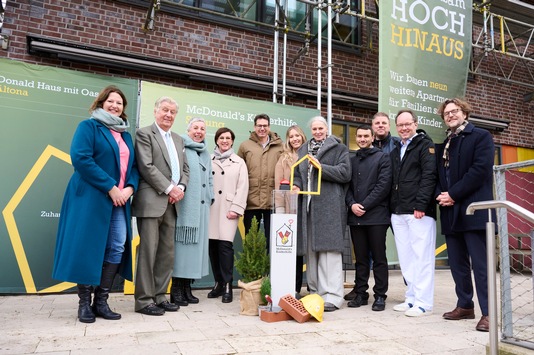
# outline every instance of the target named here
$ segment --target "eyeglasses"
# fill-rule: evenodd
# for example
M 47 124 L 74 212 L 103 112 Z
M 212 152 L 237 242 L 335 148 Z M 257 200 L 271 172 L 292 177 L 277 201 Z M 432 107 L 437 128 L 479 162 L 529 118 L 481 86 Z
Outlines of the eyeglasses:
M 255 125 L 256 127 L 261 129 L 262 128 L 266 128 L 270 126 L 268 125 L 261 125 L 257 124 L 259 125 Z
M 454 109 L 449 111 L 443 112 L 444 117 L 446 117 L 450 115 L 456 115 L 457 113 L 463 111 L 460 109 Z
M 399 128 L 407 128 L 411 126 L 414 122 L 413 120 L 412 122 L 408 123 L 400 124 L 396 124 L 396 127 Z

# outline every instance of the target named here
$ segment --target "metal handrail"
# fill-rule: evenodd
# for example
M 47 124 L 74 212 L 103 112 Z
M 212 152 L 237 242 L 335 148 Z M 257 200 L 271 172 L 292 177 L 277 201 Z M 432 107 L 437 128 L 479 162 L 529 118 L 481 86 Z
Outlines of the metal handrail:
M 488 211 L 488 221 L 486 225 L 487 259 L 488 291 L 488 306 L 490 325 L 490 340 L 489 345 L 490 354 L 494 355 L 498 355 L 498 336 L 497 307 L 496 276 L 495 249 L 495 225 L 492 221 L 492 216 L 491 211 Z M 511 211 L 534 224 L 534 214 L 526 209 L 512 202 L 503 200 L 491 200 L 471 203 L 467 208 L 466 215 L 473 215 L 476 210 L 499 208 L 504 208 Z
M 487 209 L 498 208 L 505 208 L 512 211 L 517 214 L 529 221 L 529 222 L 534 223 L 534 213 L 512 202 L 503 200 L 492 200 L 488 201 L 472 202 L 467 208 L 466 215 L 473 215 L 475 210 Z M 491 215 L 490 220 L 491 222 Z

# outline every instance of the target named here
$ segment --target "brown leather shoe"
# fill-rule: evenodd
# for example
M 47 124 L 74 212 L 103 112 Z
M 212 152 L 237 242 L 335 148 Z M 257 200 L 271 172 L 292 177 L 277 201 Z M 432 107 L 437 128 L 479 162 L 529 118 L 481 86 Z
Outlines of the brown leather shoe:
M 489 332 L 489 317 L 487 316 L 482 316 L 476 327 L 476 330 L 479 331 L 485 332 Z
M 450 320 L 472 319 L 475 319 L 474 309 L 465 309 L 460 307 L 456 307 L 453 311 L 447 312 L 443 314 L 443 318 Z

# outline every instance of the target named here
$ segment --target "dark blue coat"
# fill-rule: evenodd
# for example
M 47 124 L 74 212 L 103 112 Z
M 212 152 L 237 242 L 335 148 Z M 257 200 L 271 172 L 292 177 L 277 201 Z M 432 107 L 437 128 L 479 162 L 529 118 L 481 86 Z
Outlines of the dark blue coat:
M 436 197 L 442 192 L 448 192 L 450 196 L 455 202 L 453 206 L 447 207 L 440 207 L 442 234 L 446 235 L 450 233 L 480 230 L 485 230 L 488 219 L 488 210 L 480 210 L 469 216 L 465 213 L 469 203 L 488 200 L 493 200 L 493 184 L 494 146 L 492 137 L 488 131 L 474 127 L 470 122 L 459 135 L 451 140 L 449 148 L 449 170 L 450 184 L 446 179 L 446 171 L 442 157 L 445 143 L 436 145 L 437 168 L 439 179 L 436 188 Z
M 346 196 L 346 203 L 348 207 L 348 217 L 347 221 L 348 225 L 390 225 L 389 201 L 392 179 L 391 162 L 388 154 L 375 147 L 358 150 L 351 159 L 351 164 L 352 176 Z M 364 207 L 365 213 L 359 217 L 352 213 L 350 206 L 355 203 L 359 203 Z
M 68 184 L 61 209 L 56 244 L 53 274 L 54 279 L 82 284 L 99 285 L 100 281 L 113 204 L 108 192 L 114 185 L 118 185 L 120 178 L 120 165 L 119 148 L 109 129 L 94 119 L 88 119 L 80 123 L 73 137 L 70 153 L 73 166 L 75 170 Z M 122 261 L 119 271 L 122 276 L 128 280 L 132 280 L 132 264 L 131 243 L 132 237 L 130 203 L 125 204 L 128 234 Z M 130 151 L 125 186 L 131 186 L 137 190 L 139 176 L 135 163 L 132 136 L 127 132 L 123 132 L 122 137 Z
M 396 142 L 400 142 L 400 138 L 396 136 L 392 136 L 391 133 L 388 133 L 388 136 L 382 140 L 376 139 L 372 142 L 373 146 L 379 149 L 385 153 L 389 154 L 392 152 L 395 147 Z

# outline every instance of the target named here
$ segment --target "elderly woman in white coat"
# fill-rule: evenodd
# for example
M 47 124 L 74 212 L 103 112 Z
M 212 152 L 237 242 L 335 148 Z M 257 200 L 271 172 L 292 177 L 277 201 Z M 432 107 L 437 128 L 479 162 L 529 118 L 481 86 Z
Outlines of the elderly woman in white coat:
M 209 236 L 209 255 L 215 282 L 213 289 L 208 294 L 208 298 L 217 298 L 222 295 L 222 303 L 229 303 L 233 301 L 232 289 L 234 258 L 233 242 L 238 225 L 239 217 L 243 215 L 246 205 L 249 186 L 248 173 L 244 160 L 234 153 L 232 146 L 235 138 L 234 132 L 228 128 L 222 126 L 215 134 L 215 141 L 216 147 L 212 156 L 212 163 L 214 198 L 210 211 Z

